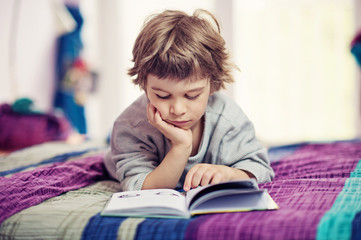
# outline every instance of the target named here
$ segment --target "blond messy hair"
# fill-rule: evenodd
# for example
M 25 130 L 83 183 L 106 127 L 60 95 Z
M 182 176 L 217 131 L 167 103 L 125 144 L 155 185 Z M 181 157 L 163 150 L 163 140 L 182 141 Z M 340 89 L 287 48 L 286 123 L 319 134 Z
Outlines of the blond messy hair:
M 225 47 L 225 42 L 220 33 L 220 26 L 214 15 L 205 10 L 198 9 L 191 16 L 181 11 L 167 10 L 159 14 L 152 16 L 145 21 L 144 25 L 135 42 L 133 49 L 133 58 L 134 66 L 129 69 L 128 73 L 133 78 L 133 83 L 140 86 L 142 89 L 146 89 L 146 80 L 148 74 L 152 74 L 160 78 L 170 78 L 179 80 L 188 79 L 208 78 L 210 82 L 211 91 L 217 91 L 225 87 L 225 83 L 230 83 L 234 81 L 231 71 L 235 66 L 229 62 L 229 55 Z

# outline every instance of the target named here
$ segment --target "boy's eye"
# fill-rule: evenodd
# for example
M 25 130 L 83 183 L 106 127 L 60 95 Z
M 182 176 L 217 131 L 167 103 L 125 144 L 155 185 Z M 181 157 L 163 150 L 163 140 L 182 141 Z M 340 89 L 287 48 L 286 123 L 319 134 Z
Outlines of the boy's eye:
M 161 99 L 169 99 L 170 97 L 170 95 L 163 96 L 156 94 L 157 97 Z
M 190 100 L 194 100 L 198 98 L 200 95 L 199 93 L 198 95 L 190 96 L 191 95 L 186 95 L 186 98 Z

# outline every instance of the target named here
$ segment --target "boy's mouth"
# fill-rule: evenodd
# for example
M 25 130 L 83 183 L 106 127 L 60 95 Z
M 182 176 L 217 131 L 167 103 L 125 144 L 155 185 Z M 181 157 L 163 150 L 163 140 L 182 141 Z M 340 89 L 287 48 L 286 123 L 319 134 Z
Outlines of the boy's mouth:
M 189 120 L 187 121 L 166 121 L 169 123 L 177 127 L 183 127 L 187 125 L 192 121 Z

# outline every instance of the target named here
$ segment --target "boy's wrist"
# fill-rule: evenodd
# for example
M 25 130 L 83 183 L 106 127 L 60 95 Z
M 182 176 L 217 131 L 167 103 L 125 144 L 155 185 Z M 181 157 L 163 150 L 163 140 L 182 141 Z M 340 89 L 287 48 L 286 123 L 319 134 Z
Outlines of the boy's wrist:
M 192 149 L 192 145 L 190 144 L 175 144 L 177 145 L 172 145 L 170 152 L 171 151 L 172 151 L 176 153 L 177 154 L 186 155 L 190 156 Z
M 249 178 L 253 178 L 257 180 L 255 176 L 250 172 L 242 169 L 233 168 L 235 173 L 237 174 L 235 175 L 239 177 L 236 177 L 236 179 L 238 178 L 242 179 L 247 178 L 245 179 Z

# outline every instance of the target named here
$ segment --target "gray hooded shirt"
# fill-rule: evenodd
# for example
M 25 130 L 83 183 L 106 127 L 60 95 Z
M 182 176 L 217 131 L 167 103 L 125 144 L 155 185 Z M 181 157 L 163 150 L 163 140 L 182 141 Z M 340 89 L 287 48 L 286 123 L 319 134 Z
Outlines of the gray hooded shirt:
M 224 165 L 235 168 L 248 171 L 254 175 L 259 183 L 271 181 L 274 177 L 274 173 L 270 165 L 267 154 L 267 150 L 256 139 L 253 125 L 238 105 L 230 97 L 218 92 L 210 95 L 204 115 L 204 127 L 203 136 L 197 154 L 190 157 L 176 188 L 182 188 L 187 173 L 195 164 L 202 163 Z M 113 127 L 111 138 L 111 145 L 104 158 L 105 165 L 111 176 L 119 181 L 123 191 L 134 190 L 140 190 L 147 175 L 158 166 L 171 148 L 171 144 L 169 140 L 163 136 L 161 132 L 148 123 L 146 109 L 149 101 L 144 93 L 122 113 L 116 120 Z

